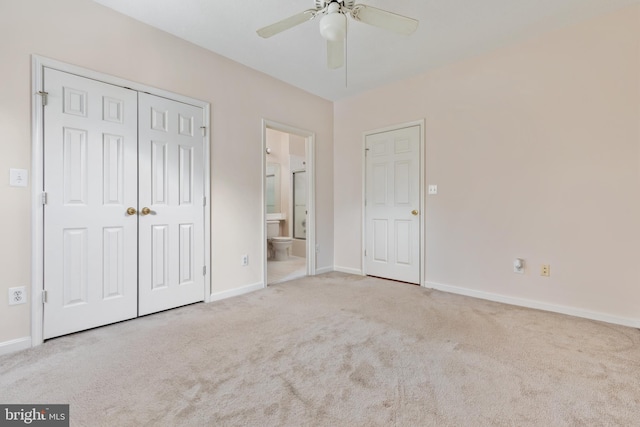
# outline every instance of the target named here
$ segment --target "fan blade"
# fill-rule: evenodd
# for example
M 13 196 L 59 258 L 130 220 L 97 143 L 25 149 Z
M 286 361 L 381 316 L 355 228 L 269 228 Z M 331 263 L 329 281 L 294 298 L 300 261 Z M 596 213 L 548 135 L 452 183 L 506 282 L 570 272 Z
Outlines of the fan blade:
M 272 36 L 296 26 L 312 19 L 316 16 L 316 9 L 310 9 L 305 11 L 287 18 L 258 30 L 257 31 L 258 35 L 264 38 L 268 38 Z
M 354 6 L 351 12 L 352 18 L 358 21 L 381 28 L 405 35 L 411 35 L 417 28 L 418 24 L 417 20 L 400 15 L 380 9 L 369 6 L 359 4 Z
M 327 62 L 328 68 L 333 69 L 341 68 L 344 64 L 344 51 L 345 43 L 344 39 L 337 41 L 327 41 Z

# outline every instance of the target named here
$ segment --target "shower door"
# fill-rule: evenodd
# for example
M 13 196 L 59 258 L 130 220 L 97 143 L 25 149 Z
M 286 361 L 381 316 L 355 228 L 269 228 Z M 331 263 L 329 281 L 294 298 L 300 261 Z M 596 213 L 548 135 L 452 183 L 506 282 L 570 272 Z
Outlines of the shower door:
M 293 237 L 296 239 L 306 240 L 307 200 L 307 186 L 306 171 L 298 171 L 293 173 L 293 202 L 294 206 L 293 213 Z

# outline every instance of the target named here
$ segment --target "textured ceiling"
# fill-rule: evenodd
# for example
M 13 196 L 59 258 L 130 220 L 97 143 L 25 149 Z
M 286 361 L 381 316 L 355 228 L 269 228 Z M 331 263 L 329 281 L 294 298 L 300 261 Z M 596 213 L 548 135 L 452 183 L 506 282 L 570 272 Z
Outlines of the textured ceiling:
M 360 0 L 356 1 L 420 20 L 417 32 L 410 36 L 402 36 L 350 20 L 348 30 L 347 69 L 330 70 L 326 68 L 325 43 L 318 31 L 318 18 L 265 40 L 256 35 L 257 29 L 307 9 L 315 8 L 315 0 L 93 0 L 101 4 L 224 56 L 329 100 L 338 100 L 387 83 L 425 72 L 430 69 L 553 29 L 636 3 L 640 0 Z

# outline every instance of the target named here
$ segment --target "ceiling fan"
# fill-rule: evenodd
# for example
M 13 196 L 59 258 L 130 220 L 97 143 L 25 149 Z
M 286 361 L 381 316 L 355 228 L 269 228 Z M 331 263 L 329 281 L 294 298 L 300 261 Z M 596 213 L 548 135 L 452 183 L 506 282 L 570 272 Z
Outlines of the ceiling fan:
M 322 16 L 320 23 L 320 33 L 327 41 L 327 64 L 330 69 L 341 68 L 344 64 L 344 57 L 347 21 L 346 15 L 357 21 L 405 35 L 413 34 L 419 24 L 417 20 L 387 11 L 362 4 L 355 4 L 355 0 L 315 0 L 315 9 L 309 9 L 257 30 L 258 35 L 264 38 L 268 38 L 317 17 Z

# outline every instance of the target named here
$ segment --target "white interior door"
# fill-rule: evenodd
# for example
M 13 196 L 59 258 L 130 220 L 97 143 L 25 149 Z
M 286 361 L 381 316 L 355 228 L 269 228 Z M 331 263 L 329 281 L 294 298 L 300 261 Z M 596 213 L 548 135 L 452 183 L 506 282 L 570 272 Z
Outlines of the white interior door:
M 139 253 L 139 314 L 143 315 L 187 304 L 204 300 L 204 235 L 203 140 L 201 128 L 203 124 L 203 109 L 149 94 L 139 93 L 139 157 L 140 248 Z
M 44 307 L 44 321 L 43 338 L 49 338 L 135 317 L 137 313 L 137 215 L 127 215 L 127 207 L 137 207 L 137 95 L 135 91 L 46 68 L 44 72 L 44 88 L 48 95 L 48 104 L 44 110 L 44 189 L 48 198 L 44 210 L 44 287 L 48 300 Z
M 405 128 L 366 136 L 366 154 L 365 241 L 365 273 L 369 275 L 418 284 L 420 281 L 420 126 Z

